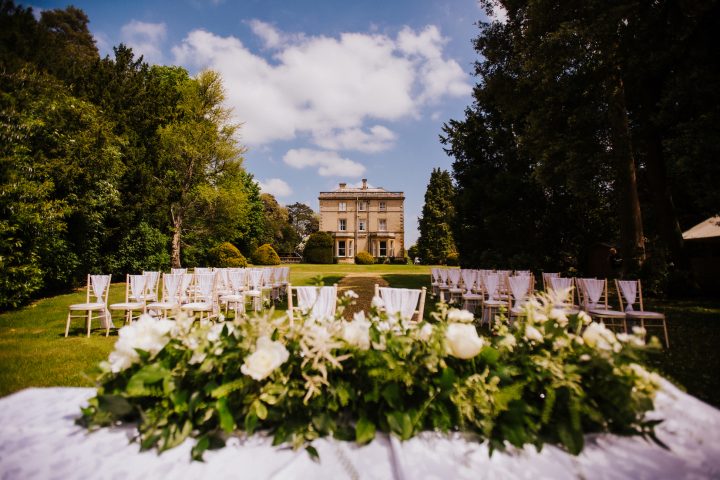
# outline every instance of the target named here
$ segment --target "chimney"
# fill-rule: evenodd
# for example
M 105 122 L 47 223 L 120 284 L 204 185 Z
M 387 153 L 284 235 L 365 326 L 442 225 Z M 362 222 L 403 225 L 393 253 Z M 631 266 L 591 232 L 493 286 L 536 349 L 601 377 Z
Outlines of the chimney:
M 347 183 L 342 182 L 340 183 L 339 184 L 339 188 L 342 189 L 346 188 Z
M 367 179 L 362 179 L 362 188 L 363 190 L 367 189 Z

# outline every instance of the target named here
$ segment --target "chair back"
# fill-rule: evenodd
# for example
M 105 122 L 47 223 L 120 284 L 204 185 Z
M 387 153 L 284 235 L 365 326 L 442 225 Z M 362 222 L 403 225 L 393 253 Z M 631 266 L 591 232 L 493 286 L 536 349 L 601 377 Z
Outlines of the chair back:
M 507 277 L 508 288 L 514 301 L 513 307 L 521 307 L 527 300 L 531 289 L 532 277 L 528 275 L 516 275 Z
M 203 267 L 195 267 L 193 271 L 194 274 L 206 274 L 211 273 L 213 272 L 213 268 Z
M 488 274 L 483 277 L 483 286 L 485 291 L 487 295 L 487 300 L 494 300 L 497 295 L 500 278 L 499 274 L 491 273 L 493 274 Z
M 159 283 L 160 279 L 160 271 L 143 271 L 143 275 L 147 277 L 146 284 L 145 282 L 146 288 L 144 294 L 145 298 L 152 298 L 156 296 Z
M 620 307 L 622 311 L 624 303 L 625 305 L 624 312 L 630 312 L 634 311 L 634 306 L 638 301 L 638 295 L 639 297 L 640 312 L 644 310 L 640 280 L 621 280 L 615 279 L 616 287 L 618 292 L 618 296 L 620 300 Z
M 475 270 L 467 269 L 462 269 L 461 272 L 462 280 L 467 294 L 471 294 L 477 278 L 477 273 Z
M 447 285 L 448 279 L 448 269 L 444 268 L 439 268 L 438 271 L 440 278 L 440 284 L 444 286 Z
M 299 310 L 314 320 L 322 320 L 333 319 L 336 313 L 337 301 L 337 285 L 320 287 L 312 286 L 305 286 L 293 287 L 288 283 L 288 312 L 292 321 L 294 310 Z M 292 293 L 294 289 L 297 304 L 293 307 L 293 300 Z
M 125 301 L 129 302 L 131 297 L 137 299 L 144 299 L 145 294 L 147 289 L 147 284 L 149 277 L 143 274 L 144 275 L 126 275 L 126 290 Z
M 196 288 L 194 292 L 195 296 L 195 301 L 199 301 L 205 303 L 213 303 L 214 301 L 217 274 L 213 273 L 194 274 Z
M 574 303 L 574 278 L 568 277 L 550 276 L 552 277 L 548 277 L 549 283 L 547 290 L 548 293 L 554 293 L 557 295 L 565 290 L 569 291 L 565 299 L 558 299 L 558 307 L 563 306 L 567 303 L 572 304 Z
M 547 293 L 552 287 L 551 282 L 551 278 L 555 278 L 560 277 L 560 274 L 556 272 L 542 272 L 543 288 Z
M 172 268 L 171 270 L 171 274 L 186 274 L 187 272 L 187 268 Z
M 263 269 L 251 269 L 247 275 L 248 279 L 248 283 L 249 287 L 253 290 L 260 290 L 262 286 L 263 276 Z
M 457 288 L 460 282 L 461 276 L 461 270 L 459 269 L 448 269 L 448 278 L 451 288 Z
M 229 288 L 236 294 L 244 290 L 247 283 L 247 269 L 229 269 L 228 274 Z
M 385 307 L 385 311 L 390 315 L 398 315 L 405 320 L 411 320 L 414 314 L 418 314 L 418 321 L 422 321 L 426 292 L 426 288 L 418 289 L 393 288 L 387 287 L 380 287 L 376 284 L 375 289 L 377 294 L 383 301 Z
M 607 310 L 608 306 L 607 293 L 607 279 L 581 278 L 576 281 L 578 288 L 578 293 L 581 306 L 586 310 L 591 310 L 596 309 L 602 305 Z
M 268 267 L 261 269 L 262 277 L 262 284 L 265 286 L 271 287 L 272 286 L 272 282 L 274 270 L 273 268 L 266 268 Z
M 87 302 L 90 303 L 91 299 L 91 292 L 96 301 L 92 303 L 102 303 L 106 305 L 108 302 L 109 290 L 111 282 L 111 275 L 88 275 Z
M 173 303 L 180 303 L 181 291 L 183 279 L 186 275 L 182 274 L 168 274 L 164 273 L 162 278 L 163 282 L 163 292 L 162 301 Z

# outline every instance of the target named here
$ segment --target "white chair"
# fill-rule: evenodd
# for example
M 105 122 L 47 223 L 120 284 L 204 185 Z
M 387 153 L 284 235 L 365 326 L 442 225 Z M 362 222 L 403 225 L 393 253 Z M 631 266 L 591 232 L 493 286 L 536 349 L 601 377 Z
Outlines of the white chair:
M 147 277 L 146 282 L 146 286 L 145 291 L 142 296 L 138 297 L 132 296 L 130 298 L 131 301 L 142 301 L 146 303 L 158 300 L 158 288 L 160 280 L 160 271 L 142 271 L 143 275 Z
M 263 306 L 263 269 L 250 269 L 247 275 L 248 288 L 243 293 L 245 301 L 251 300 L 252 304 L 252 308 L 256 311 L 261 311 Z
M 86 303 L 70 305 L 66 324 L 65 337 L 68 336 L 71 319 L 84 317 L 86 320 L 87 336 L 90 336 L 92 320 L 97 318 L 100 322 L 101 326 L 106 329 L 106 336 L 108 336 L 110 328 L 113 326 L 109 310 L 107 309 L 109 291 L 111 280 L 111 275 L 88 275 L 86 291 Z M 91 289 L 93 298 L 94 297 L 96 301 L 91 301 Z M 80 315 L 74 312 L 82 312 Z
M 567 277 L 552 276 L 548 278 L 549 282 L 546 286 L 548 293 L 559 296 L 560 292 L 567 291 L 567 296 L 563 299 L 559 299 L 555 306 L 564 310 L 566 314 L 574 315 L 581 312 L 575 303 L 575 292 L 574 279 Z
M 465 291 L 462 295 L 463 305 L 463 309 L 470 311 L 474 313 L 481 304 L 484 297 L 479 293 L 475 293 L 476 289 L 476 284 L 478 281 L 478 273 L 476 270 L 468 269 L 461 270 L 461 274 Z
M 203 267 L 196 267 L 193 269 L 193 273 L 196 274 L 206 274 L 211 273 L 213 272 L 213 268 Z
M 438 289 L 440 297 L 440 302 L 445 302 L 446 298 L 446 293 L 450 292 L 449 291 L 448 278 L 448 273 L 449 269 L 445 268 L 439 268 L 438 271 L 440 278 L 440 284 L 438 285 Z
M 146 304 L 144 300 L 146 291 L 146 285 L 149 277 L 145 275 L 126 275 L 125 301 L 122 303 L 116 303 L 109 306 L 109 311 L 125 311 L 124 323 L 129 324 L 134 319 L 139 318 L 140 314 L 146 313 Z M 139 312 L 136 316 L 132 316 L 135 311 Z M 143 300 L 131 301 L 134 298 Z
M 507 277 L 508 286 L 512 299 L 512 303 L 509 313 L 509 318 L 524 316 L 525 312 L 523 307 L 532 291 L 533 279 L 531 275 L 516 275 Z
M 582 278 L 576 280 L 578 287 L 578 292 L 580 296 L 580 305 L 592 318 L 598 320 L 606 326 L 612 328 L 622 328 L 625 333 L 627 333 L 627 326 L 626 315 L 623 311 L 613 310 L 609 308 L 608 299 L 608 288 L 606 279 Z
M 195 286 L 194 284 L 192 301 L 184 304 L 180 307 L 182 311 L 188 312 L 192 317 L 197 313 L 201 314 L 198 319 L 202 321 L 204 317 L 211 318 L 217 310 L 216 295 L 216 281 L 217 275 L 214 273 L 198 273 L 194 275 Z
M 194 290 L 193 279 L 194 275 L 186 273 L 182 274 L 179 293 L 180 295 L 180 304 L 189 303 L 194 297 Z
M 542 279 L 543 283 L 542 287 L 544 291 L 548 292 L 549 291 L 551 287 L 550 280 L 552 278 L 560 277 L 560 273 L 550 272 L 542 272 Z
M 146 309 L 152 313 L 159 312 L 163 318 L 167 318 L 168 312 L 179 308 L 181 295 L 180 290 L 183 280 L 184 274 L 164 274 L 162 276 L 162 281 L 163 285 L 162 290 L 162 296 L 160 300 L 146 305 Z
M 635 321 L 639 322 L 642 328 L 655 327 L 662 327 L 664 332 L 666 345 L 669 349 L 669 339 L 665 315 L 659 312 L 645 311 L 643 301 L 641 284 L 640 280 L 616 280 L 616 287 L 618 291 L 618 296 L 620 300 L 620 308 L 623 309 L 623 299 L 625 300 L 626 306 L 624 310 L 628 321 Z M 634 307 L 638 302 L 640 310 L 635 310 Z
M 460 286 L 460 284 L 462 277 L 460 269 L 448 269 L 448 282 L 449 286 L 448 293 L 449 294 L 448 303 L 458 303 L 462 298 L 463 290 Z
M 247 269 L 232 268 L 227 270 L 227 279 L 230 293 L 220 296 L 220 302 L 225 305 L 225 314 L 232 306 L 235 313 L 236 319 L 240 313 L 245 314 L 245 297 L 243 293 L 245 291 L 247 283 Z
M 418 321 L 422 321 L 423 317 L 426 292 L 426 288 L 414 289 L 380 287 L 376 283 L 375 288 L 375 295 L 380 297 L 383 302 L 385 311 L 389 315 L 397 315 L 404 320 L 412 320 L 415 315 Z
M 499 291 L 501 275 L 494 273 L 485 275 L 482 279 L 485 295 L 482 305 L 482 312 L 481 323 L 487 322 L 489 326 L 491 325 L 500 309 L 508 306 L 508 301 L 507 296 L 504 300 L 499 298 Z
M 171 274 L 187 274 L 187 268 L 171 268 Z
M 294 321 L 294 314 L 298 311 L 317 321 L 332 320 L 335 316 L 337 305 L 337 285 L 320 287 L 312 286 L 306 286 L 292 287 L 289 283 L 287 287 L 288 305 L 288 312 L 291 322 Z M 296 302 L 293 301 L 293 290 L 295 293 Z
M 434 266 L 431 270 L 431 294 L 436 297 L 440 292 L 439 287 L 441 283 L 441 280 L 439 271 L 440 269 Z

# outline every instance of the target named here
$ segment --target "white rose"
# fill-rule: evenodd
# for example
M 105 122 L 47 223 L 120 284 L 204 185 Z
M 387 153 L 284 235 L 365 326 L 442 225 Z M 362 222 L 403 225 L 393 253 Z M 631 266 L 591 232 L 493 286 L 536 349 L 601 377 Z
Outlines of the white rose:
M 110 369 L 116 373 L 126 369 L 139 360 L 139 356 L 136 349 L 147 351 L 153 358 L 170 340 L 168 334 L 174 326 L 174 322 L 165 319 L 157 320 L 146 314 L 142 314 L 137 321 L 120 329 L 118 339 L 109 357 Z
M 601 350 L 613 350 L 615 345 L 618 344 L 614 333 L 601 324 L 596 322 L 594 322 L 587 326 L 582 335 L 582 337 L 588 346 Z
M 273 341 L 267 337 L 261 337 L 257 340 L 256 347 L 256 351 L 247 357 L 241 368 L 242 373 L 249 376 L 258 381 L 263 379 L 270 375 L 273 371 L 285 362 L 289 357 L 289 352 L 281 342 Z
M 217 323 L 213 325 L 212 325 L 209 331 L 208 330 L 207 339 L 211 342 L 215 342 L 219 340 L 220 336 L 221 333 L 225 325 L 225 324 L 221 323 Z
M 343 328 L 342 337 L 348 344 L 364 350 L 370 349 L 370 337 L 369 333 L 370 325 L 369 321 L 365 320 L 364 316 L 360 317 L 356 315 L 355 319 L 351 322 L 345 322 Z
M 448 322 L 467 323 L 472 323 L 474 319 L 474 315 L 470 312 L 466 310 L 462 310 L 453 308 L 448 311 L 447 318 Z
M 568 324 L 568 320 L 564 310 L 557 308 L 553 308 L 549 314 L 549 318 L 555 321 L 562 327 L 566 326 Z
M 515 336 L 510 334 L 508 334 L 503 336 L 503 338 L 499 341 L 498 346 L 510 350 L 511 352 L 516 345 L 517 343 Z
M 531 325 L 527 325 L 525 331 L 525 339 L 530 341 L 541 342 L 543 341 L 543 336 L 541 332 L 537 329 Z
M 371 306 L 376 309 L 379 309 L 384 307 L 385 306 L 384 302 L 382 298 L 378 296 L 374 296 L 371 302 Z
M 458 358 L 465 359 L 469 359 L 475 357 L 481 350 L 483 346 L 483 339 L 477 335 L 477 331 L 474 325 L 465 323 L 451 323 L 447 325 L 446 337 L 447 345 L 449 354 Z
M 428 323 L 424 323 L 424 324 L 420 329 L 418 333 L 418 338 L 422 341 L 428 341 L 432 335 L 433 331 L 433 329 L 432 325 Z
M 347 290 L 344 294 L 344 296 L 353 299 L 357 299 L 358 297 L 358 295 L 352 290 Z

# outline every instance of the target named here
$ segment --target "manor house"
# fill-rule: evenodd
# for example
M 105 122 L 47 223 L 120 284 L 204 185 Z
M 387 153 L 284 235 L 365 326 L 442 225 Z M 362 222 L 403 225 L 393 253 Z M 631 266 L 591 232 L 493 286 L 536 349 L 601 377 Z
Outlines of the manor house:
M 358 251 L 366 251 L 381 261 L 387 258 L 404 257 L 404 192 L 389 192 L 382 188 L 368 188 L 367 179 L 363 179 L 361 188 L 348 187 L 346 183 L 340 183 L 338 188 L 329 192 L 320 192 L 319 198 L 320 214 L 320 230 L 329 232 L 334 238 L 334 255 L 339 263 L 354 263 L 354 257 Z

